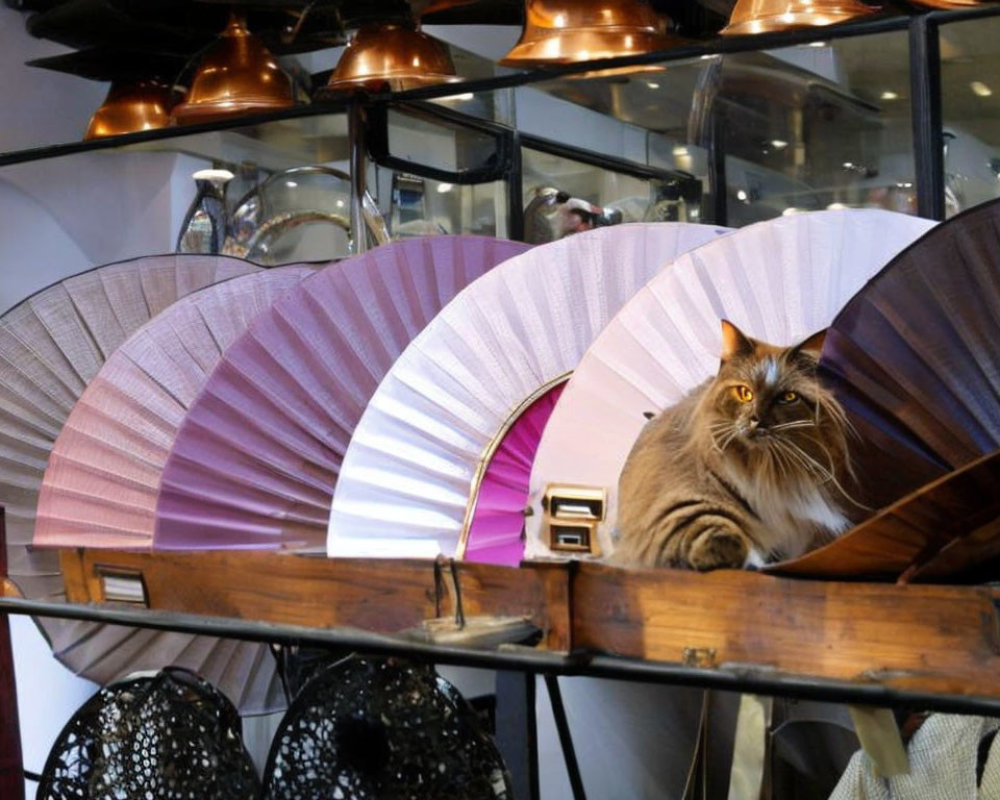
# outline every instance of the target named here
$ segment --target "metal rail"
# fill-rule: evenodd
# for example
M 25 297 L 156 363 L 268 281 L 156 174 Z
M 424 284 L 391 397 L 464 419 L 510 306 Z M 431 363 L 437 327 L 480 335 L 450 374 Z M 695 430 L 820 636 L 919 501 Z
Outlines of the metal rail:
M 841 681 L 780 673 L 756 665 L 724 664 L 711 668 L 641 660 L 589 652 L 560 653 L 513 645 L 487 650 L 427 643 L 402 634 L 393 636 L 348 628 L 319 628 L 154 610 L 43 602 L 3 596 L 0 600 L 0 613 L 83 620 L 244 640 L 288 644 L 304 644 L 429 660 L 437 663 L 566 676 L 584 676 L 704 688 L 894 708 L 917 708 L 929 711 L 1000 716 L 1000 698 L 946 694 L 899 689 L 877 683 Z

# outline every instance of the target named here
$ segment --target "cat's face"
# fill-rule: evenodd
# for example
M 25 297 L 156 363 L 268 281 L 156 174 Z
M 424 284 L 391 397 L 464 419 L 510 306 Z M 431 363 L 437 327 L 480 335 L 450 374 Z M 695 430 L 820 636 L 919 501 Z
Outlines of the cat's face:
M 719 372 L 708 388 L 699 413 L 701 430 L 708 432 L 710 446 L 721 456 L 737 460 L 751 468 L 768 466 L 774 471 L 824 472 L 835 468 L 846 452 L 844 416 L 839 406 L 819 381 L 816 371 L 818 350 L 822 338 L 812 337 L 796 347 L 781 348 L 750 339 L 729 324 L 724 322 L 724 348 Z

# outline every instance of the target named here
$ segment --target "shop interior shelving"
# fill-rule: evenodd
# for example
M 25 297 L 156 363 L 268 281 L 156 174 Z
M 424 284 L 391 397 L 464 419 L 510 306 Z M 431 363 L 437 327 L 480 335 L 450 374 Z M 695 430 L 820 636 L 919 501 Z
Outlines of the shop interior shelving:
M 61 557 L 69 603 L 25 601 L 13 583 L 4 579 L 0 612 L 90 620 L 278 643 L 305 643 L 341 650 L 360 650 L 545 675 L 588 675 L 885 706 L 1000 715 L 1000 590 L 988 585 L 954 586 L 805 580 L 727 571 L 705 575 L 668 571 L 624 571 L 593 564 L 526 564 L 517 569 L 451 562 L 348 562 L 274 553 L 157 554 L 114 551 L 69 551 Z M 821 31 L 805 30 L 694 42 L 672 51 L 552 69 L 509 72 L 446 86 L 350 98 L 213 123 L 0 153 L 0 168 L 106 149 L 167 149 L 216 159 L 236 151 L 252 153 L 275 169 L 350 156 L 349 117 L 360 109 L 439 103 L 445 97 L 537 86 L 557 98 L 582 73 L 685 62 L 710 56 L 762 51 L 826 40 L 907 31 L 918 214 L 937 220 L 946 216 L 938 29 L 942 24 L 1000 15 L 1000 6 L 985 4 L 974 8 L 874 16 Z M 107 576 L 134 580 L 139 592 L 130 603 L 107 596 Z M 710 158 L 710 182 L 725 184 L 723 153 Z M 727 221 L 716 192 L 715 207 L 702 208 L 704 221 Z M 477 629 L 486 617 L 506 624 Z

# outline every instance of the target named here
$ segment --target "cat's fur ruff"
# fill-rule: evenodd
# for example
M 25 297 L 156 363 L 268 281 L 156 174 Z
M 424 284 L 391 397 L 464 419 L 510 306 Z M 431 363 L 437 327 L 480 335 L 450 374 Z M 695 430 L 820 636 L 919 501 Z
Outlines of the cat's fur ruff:
M 701 570 L 758 565 L 766 561 L 795 556 L 850 527 L 846 513 L 851 501 L 841 486 L 850 472 L 848 456 L 848 427 L 842 408 L 818 380 L 816 366 L 822 333 L 792 348 L 775 347 L 746 337 L 730 323 L 723 321 L 723 350 L 719 373 L 647 423 L 634 445 L 619 479 L 616 564 L 685 567 Z

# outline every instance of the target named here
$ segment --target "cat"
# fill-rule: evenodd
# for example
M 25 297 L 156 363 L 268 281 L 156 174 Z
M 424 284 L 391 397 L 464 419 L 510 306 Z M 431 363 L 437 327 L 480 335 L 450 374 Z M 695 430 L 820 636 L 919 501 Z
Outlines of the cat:
M 705 570 L 727 567 L 758 567 L 770 561 L 794 557 L 844 531 L 852 524 L 848 514 L 856 505 L 842 487 L 852 476 L 848 451 L 849 425 L 841 406 L 821 383 L 816 370 L 825 330 L 787 349 L 749 338 L 730 322 L 722 320 L 723 343 L 719 373 L 647 423 L 634 444 L 620 475 L 618 494 L 617 542 L 611 562 L 624 565 L 677 567 Z

